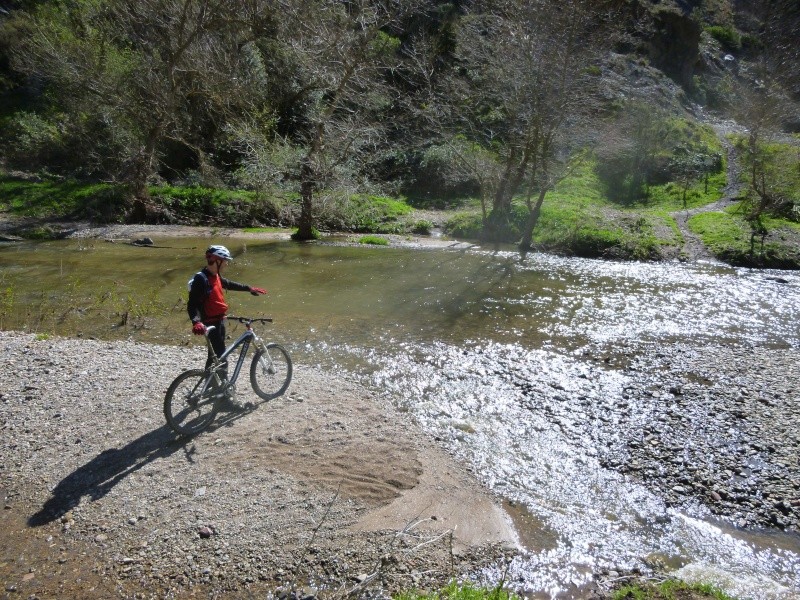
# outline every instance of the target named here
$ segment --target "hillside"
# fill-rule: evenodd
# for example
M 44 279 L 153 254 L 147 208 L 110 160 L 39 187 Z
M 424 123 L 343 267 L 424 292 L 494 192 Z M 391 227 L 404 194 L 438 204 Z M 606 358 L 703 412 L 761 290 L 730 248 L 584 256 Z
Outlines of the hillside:
M 388 12 L 365 0 L 345 12 L 336 2 L 289 2 L 281 14 L 271 2 L 233 3 L 228 13 L 176 12 L 178 5 L 149 0 L 132 9 L 125 3 L 74 2 L 57 11 L 42 3 L 6 3 L 0 14 L 0 205 L 8 217 L 291 228 L 299 240 L 333 231 L 387 234 L 426 233 L 440 225 L 451 236 L 519 244 L 520 248 L 599 257 L 658 260 L 709 257 L 747 267 L 798 267 L 800 80 L 796 40 L 800 35 L 800 10 L 795 2 L 714 0 L 595 2 L 574 0 L 566 12 L 561 3 L 545 0 L 518 11 L 510 0 L 450 3 L 418 0 Z M 35 223 L 13 233 L 46 237 L 58 232 Z M 302 18 L 313 7 L 319 23 Z

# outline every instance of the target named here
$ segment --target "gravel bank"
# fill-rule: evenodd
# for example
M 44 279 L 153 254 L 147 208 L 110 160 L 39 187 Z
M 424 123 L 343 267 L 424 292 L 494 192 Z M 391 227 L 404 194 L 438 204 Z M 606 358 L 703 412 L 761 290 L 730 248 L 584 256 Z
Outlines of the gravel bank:
M 759 526 L 800 532 L 800 353 L 797 349 L 715 345 L 695 347 L 683 344 L 665 345 L 652 351 L 597 353 L 595 361 L 616 364 L 635 376 L 621 399 L 599 404 L 597 418 L 614 427 L 595 430 L 594 435 L 604 466 L 626 473 L 658 491 L 670 504 L 690 509 L 698 503 L 741 527 Z
M 65 339 L 38 340 L 31 335 L 0 331 L 0 349 L 7 362 L 0 385 L 0 489 L 3 499 L 0 575 L 5 591 L 18 597 L 182 597 L 191 595 L 234 596 L 294 588 L 309 597 L 324 589 L 342 592 L 358 587 L 392 589 L 435 586 L 503 557 L 516 542 L 506 515 L 468 473 L 377 396 L 352 382 L 298 364 L 288 395 L 248 410 L 221 413 L 212 429 L 190 440 L 176 438 L 163 422 L 163 392 L 178 372 L 202 362 L 204 349 Z M 258 399 L 240 383 L 239 402 Z

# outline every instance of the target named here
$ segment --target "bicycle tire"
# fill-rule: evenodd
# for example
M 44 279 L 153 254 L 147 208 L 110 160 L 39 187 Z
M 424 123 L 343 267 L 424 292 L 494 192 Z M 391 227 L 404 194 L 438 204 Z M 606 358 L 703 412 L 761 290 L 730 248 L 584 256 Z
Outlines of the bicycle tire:
M 250 381 L 254 392 L 264 400 L 271 400 L 284 394 L 291 382 L 293 371 L 292 361 L 286 349 L 275 343 L 266 344 L 266 349 L 257 351 L 252 360 L 250 372 Z M 269 361 L 262 360 L 266 351 Z
M 219 409 L 218 403 L 216 399 L 208 388 L 202 396 L 198 396 L 208 375 L 206 371 L 198 368 L 181 373 L 172 383 L 166 393 L 164 401 L 164 413 L 168 425 L 177 433 L 184 435 L 194 435 L 203 431 L 210 425 Z

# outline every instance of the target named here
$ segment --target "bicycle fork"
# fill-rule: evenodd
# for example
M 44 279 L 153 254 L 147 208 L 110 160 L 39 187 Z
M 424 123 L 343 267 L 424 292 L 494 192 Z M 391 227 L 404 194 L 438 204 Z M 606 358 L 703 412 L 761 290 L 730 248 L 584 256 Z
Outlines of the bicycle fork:
M 259 359 L 259 365 L 263 371 L 271 375 L 276 374 L 276 370 L 270 354 L 265 343 L 261 339 L 256 337 L 255 342 L 256 347 L 261 353 Z

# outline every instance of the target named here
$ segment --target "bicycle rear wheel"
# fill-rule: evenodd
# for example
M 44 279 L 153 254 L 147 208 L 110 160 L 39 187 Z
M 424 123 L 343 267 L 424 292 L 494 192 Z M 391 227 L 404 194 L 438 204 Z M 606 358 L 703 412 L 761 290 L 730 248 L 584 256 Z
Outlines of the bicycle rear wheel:
M 209 426 L 218 410 L 218 405 L 214 395 L 216 391 L 213 385 L 205 385 L 208 375 L 206 371 L 199 369 L 185 371 L 172 382 L 166 393 L 164 401 L 164 412 L 168 425 L 176 432 L 183 435 L 193 435 L 199 433 Z
M 266 349 L 257 351 L 251 364 L 250 379 L 253 390 L 260 397 L 266 401 L 282 395 L 288 388 L 292 378 L 293 368 L 288 352 L 281 346 L 274 343 L 266 344 Z

